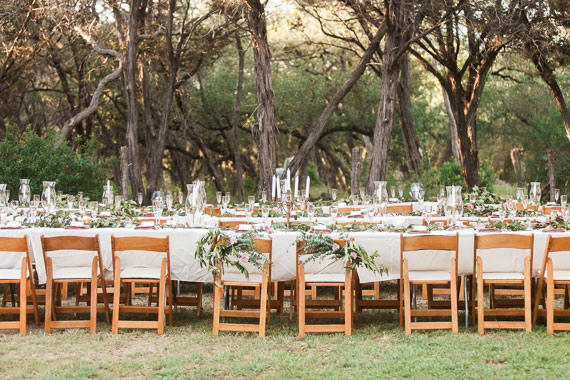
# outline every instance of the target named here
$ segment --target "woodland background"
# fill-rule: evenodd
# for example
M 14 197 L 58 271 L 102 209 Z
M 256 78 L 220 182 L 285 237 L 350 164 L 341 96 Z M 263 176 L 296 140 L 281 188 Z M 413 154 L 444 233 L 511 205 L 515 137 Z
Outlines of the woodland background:
M 546 148 L 554 151 L 557 186 L 568 192 L 570 177 L 570 115 L 566 103 L 570 84 L 569 57 L 570 2 L 566 0 L 438 0 L 424 1 L 402 0 L 267 0 L 2 0 L 0 6 L 0 181 L 16 191 L 19 178 L 32 178 L 32 190 L 38 194 L 42 180 L 58 179 L 57 188 L 70 193 L 82 191 L 98 199 L 106 177 L 131 194 L 144 191 L 148 200 L 157 188 L 178 189 L 198 178 L 206 180 L 210 189 L 232 192 L 235 202 L 269 187 L 274 169 L 287 163 L 293 171 L 312 176 L 314 198 L 327 188 L 349 189 L 352 147 L 363 147 L 362 184 L 370 190 L 373 181 L 383 179 L 392 184 L 422 181 L 432 193 L 440 185 L 463 184 L 466 191 L 477 185 L 493 187 L 498 179 L 512 187 L 534 181 L 548 182 Z

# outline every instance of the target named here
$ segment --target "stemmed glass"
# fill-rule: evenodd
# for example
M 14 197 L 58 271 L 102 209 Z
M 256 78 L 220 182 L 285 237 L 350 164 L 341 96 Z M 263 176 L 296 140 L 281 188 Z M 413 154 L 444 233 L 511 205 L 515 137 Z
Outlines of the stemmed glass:
M 424 217 L 426 221 L 427 226 L 427 230 L 429 233 L 430 227 L 430 223 L 432 215 L 432 206 L 430 205 L 426 205 L 424 209 L 425 213 Z
M 89 204 L 89 208 L 91 215 L 92 219 L 96 219 L 98 211 L 98 202 L 96 201 L 91 201 Z
M 142 192 L 138 192 L 137 195 L 137 202 L 139 206 L 139 208 L 142 207 L 143 199 L 143 194 Z
M 331 188 L 331 197 L 333 202 L 336 201 L 337 197 L 337 189 L 333 188 L 332 190 Z
M 35 200 L 32 200 L 30 203 L 30 216 L 32 224 L 34 222 L 35 222 L 39 205 L 39 201 Z
M 255 202 L 255 196 L 248 196 L 248 204 L 250 208 L 253 208 L 253 206 Z
M 264 220 L 264 224 L 267 225 L 268 225 L 269 209 L 269 205 L 265 204 L 264 203 L 261 207 L 262 216 Z
M 403 197 L 403 193 L 404 189 L 403 185 L 398 185 L 398 192 L 399 198 L 402 202 L 404 200 Z
M 560 198 L 560 189 L 555 189 L 554 192 L 554 199 L 555 203 L 558 203 L 558 199 Z
M 78 206 L 80 214 L 82 217 L 82 219 L 85 215 L 86 205 L 86 201 L 82 199 L 78 201 Z
M 390 186 L 390 192 L 391 198 L 395 198 L 396 194 L 396 187 L 394 186 Z
M 161 199 L 155 199 L 152 203 L 153 211 L 154 217 L 155 215 L 156 224 L 159 224 L 160 220 L 160 219 L 162 216 L 163 207 L 163 203 Z
M 75 197 L 72 195 L 68 195 L 67 197 L 67 201 L 68 209 L 71 211 L 73 208 L 73 204 L 75 200 Z
M 10 203 L 10 208 L 13 215 L 16 215 L 19 205 L 19 201 L 17 200 L 12 200 Z
M 261 194 L 261 201 L 262 203 L 266 203 L 267 199 L 267 191 L 263 190 Z
M 165 196 L 167 211 L 169 212 L 171 211 L 173 204 L 173 196 L 171 192 L 167 192 L 166 197 Z
M 365 197 L 365 189 L 364 187 L 360 187 L 359 189 L 359 193 L 361 201 L 364 201 Z
M 524 194 L 523 193 L 521 204 L 522 202 L 523 210 L 527 211 L 526 210 L 528 206 L 528 203 L 529 199 L 528 195 Z
M 221 205 L 222 201 L 222 193 L 221 191 L 217 191 L 216 194 L 216 199 L 218 208 Z
M 309 220 L 309 221 L 313 221 L 315 213 L 315 207 L 313 203 L 309 202 L 308 201 L 306 206 L 307 208 L 307 213 Z
M 182 191 L 179 191 L 178 194 L 178 204 L 182 205 L 184 202 L 184 195 Z
M 520 187 L 517 187 L 516 192 L 516 198 L 518 202 L 521 202 L 524 194 L 524 188 Z
M 331 221 L 333 225 L 336 224 L 336 220 L 338 213 L 338 206 L 332 206 L 331 205 L 330 210 Z
M 561 201 L 561 205 L 563 209 L 567 204 L 567 195 L 561 195 L 560 199 Z
M 223 196 L 222 201 L 224 210 L 225 209 L 227 209 L 229 205 L 230 201 L 230 195 L 231 194 L 227 193 Z

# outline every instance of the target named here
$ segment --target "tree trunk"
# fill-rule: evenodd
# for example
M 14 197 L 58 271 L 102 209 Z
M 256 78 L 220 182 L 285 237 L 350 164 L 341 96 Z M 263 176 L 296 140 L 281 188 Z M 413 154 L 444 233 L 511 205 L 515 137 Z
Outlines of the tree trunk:
M 374 181 L 385 180 L 388 164 L 388 156 L 394 119 L 394 115 L 396 94 L 396 89 L 398 84 L 399 62 L 396 61 L 398 49 L 401 45 L 401 35 L 398 15 L 399 11 L 397 3 L 394 3 L 395 9 L 392 8 L 390 17 L 392 17 L 387 33 L 382 65 L 382 75 L 380 93 L 375 128 L 373 138 L 373 148 L 371 155 L 370 169 L 367 187 L 368 193 L 374 192 Z
M 272 84 L 270 61 L 271 58 L 267 38 L 267 31 L 265 13 L 264 7 L 259 0 L 245 0 L 248 7 L 248 21 L 249 27 L 252 37 L 252 44 L 254 56 L 256 91 L 258 104 L 257 115 L 258 121 L 257 130 L 253 132 L 257 135 L 258 142 L 259 168 L 258 191 L 258 198 L 263 190 L 270 191 L 272 183 L 272 177 L 275 171 L 276 161 L 275 148 L 276 144 L 274 98 L 274 94 Z
M 238 31 L 236 30 L 235 34 L 236 36 L 236 49 L 237 47 L 239 61 L 238 66 L 238 76 L 236 94 L 233 113 L 232 122 L 234 162 L 236 172 L 235 175 L 236 180 L 235 187 L 239 203 L 243 202 L 244 200 L 243 172 L 241 159 L 240 155 L 239 138 L 238 130 L 241 104 L 243 89 L 243 79 L 245 54 Z
M 547 162 L 549 178 L 550 192 L 550 201 L 553 202 L 555 201 L 555 190 L 556 186 L 555 177 L 555 167 L 554 156 L 553 152 L 551 148 L 547 148 L 546 151 Z
M 126 146 L 122 146 L 120 149 L 121 177 L 121 184 L 122 196 L 126 198 L 128 194 L 128 149 Z
M 398 100 L 397 109 L 402 131 L 402 135 L 408 170 L 413 176 L 414 173 L 417 177 L 421 177 L 423 172 L 422 163 L 422 155 L 420 152 L 420 145 L 416 130 L 412 113 L 410 96 L 411 88 L 410 84 L 411 80 L 411 67 L 409 59 L 409 55 L 405 54 L 402 58 L 400 64 L 400 80 L 397 89 Z
M 300 167 L 303 159 L 310 151 L 319 140 L 328 122 L 341 102 L 347 94 L 357 82 L 364 72 L 373 55 L 376 51 L 382 38 L 386 31 L 386 23 L 383 23 L 379 28 L 370 44 L 356 68 L 331 98 L 323 110 L 314 127 L 293 159 L 290 163 L 289 167 L 293 173 Z
M 128 149 L 129 163 L 132 193 L 136 194 L 143 191 L 142 175 L 138 144 L 138 107 L 136 99 L 136 78 L 137 56 L 137 31 L 139 23 L 140 0 L 132 0 L 129 16 L 127 49 L 127 53 L 125 57 L 124 84 L 125 90 L 125 97 L 127 108 L 127 118 L 126 141 Z
M 456 162 L 459 166 L 461 164 L 460 159 L 458 146 L 457 131 L 457 123 L 450 103 L 449 96 L 443 86 L 441 88 L 444 101 L 444 105 L 449 119 L 449 123 L 451 146 L 451 150 Z
M 359 190 L 360 184 L 361 165 L 362 161 L 362 154 L 363 150 L 362 147 L 354 147 L 351 152 L 352 154 L 352 160 L 351 183 L 351 195 L 357 195 Z

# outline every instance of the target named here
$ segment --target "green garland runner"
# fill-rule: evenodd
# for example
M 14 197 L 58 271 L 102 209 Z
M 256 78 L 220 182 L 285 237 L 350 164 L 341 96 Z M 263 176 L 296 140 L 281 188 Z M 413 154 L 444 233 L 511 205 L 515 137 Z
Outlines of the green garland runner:
M 301 236 L 297 239 L 297 242 L 304 241 L 303 251 L 308 257 L 305 262 L 327 259 L 331 259 L 335 261 L 339 261 L 346 263 L 347 269 L 352 270 L 361 267 L 365 268 L 373 272 L 381 274 L 387 274 L 388 270 L 385 266 L 378 264 L 374 261 L 379 255 L 376 250 L 373 254 L 369 255 L 363 247 L 352 238 L 340 237 L 347 243 L 342 247 L 330 237 L 320 233 L 307 233 L 303 232 Z
M 220 274 L 219 265 L 224 266 L 232 266 L 238 269 L 247 278 L 249 278 L 249 273 L 245 265 L 249 263 L 258 268 L 261 269 L 266 257 L 256 249 L 254 240 L 255 236 L 252 232 L 248 233 L 230 236 L 222 230 L 218 229 L 210 231 L 206 234 L 198 241 L 195 256 L 200 262 L 201 267 L 206 267 L 211 274 L 217 278 Z M 222 285 L 216 282 L 217 287 Z

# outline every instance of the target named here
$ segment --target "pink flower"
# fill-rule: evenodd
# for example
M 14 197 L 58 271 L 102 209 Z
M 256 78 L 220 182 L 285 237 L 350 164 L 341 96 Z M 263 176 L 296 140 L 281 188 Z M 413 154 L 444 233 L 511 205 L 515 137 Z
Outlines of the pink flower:
M 355 241 L 355 238 L 353 237 L 351 237 L 351 241 Z
M 340 248 L 339 244 L 335 243 L 333 243 L 332 248 L 334 250 L 336 250 Z
M 242 263 L 247 263 L 249 260 L 249 255 L 247 253 L 243 253 L 240 259 Z
M 350 254 L 353 259 L 356 259 L 357 257 L 357 253 L 354 251 L 352 251 L 351 254 Z
M 233 245 L 237 243 L 237 238 L 234 236 L 233 235 L 230 239 L 230 244 Z
M 273 231 L 272 232 L 271 227 L 269 225 L 265 225 L 264 228 L 265 232 L 269 233 L 270 235 Z

